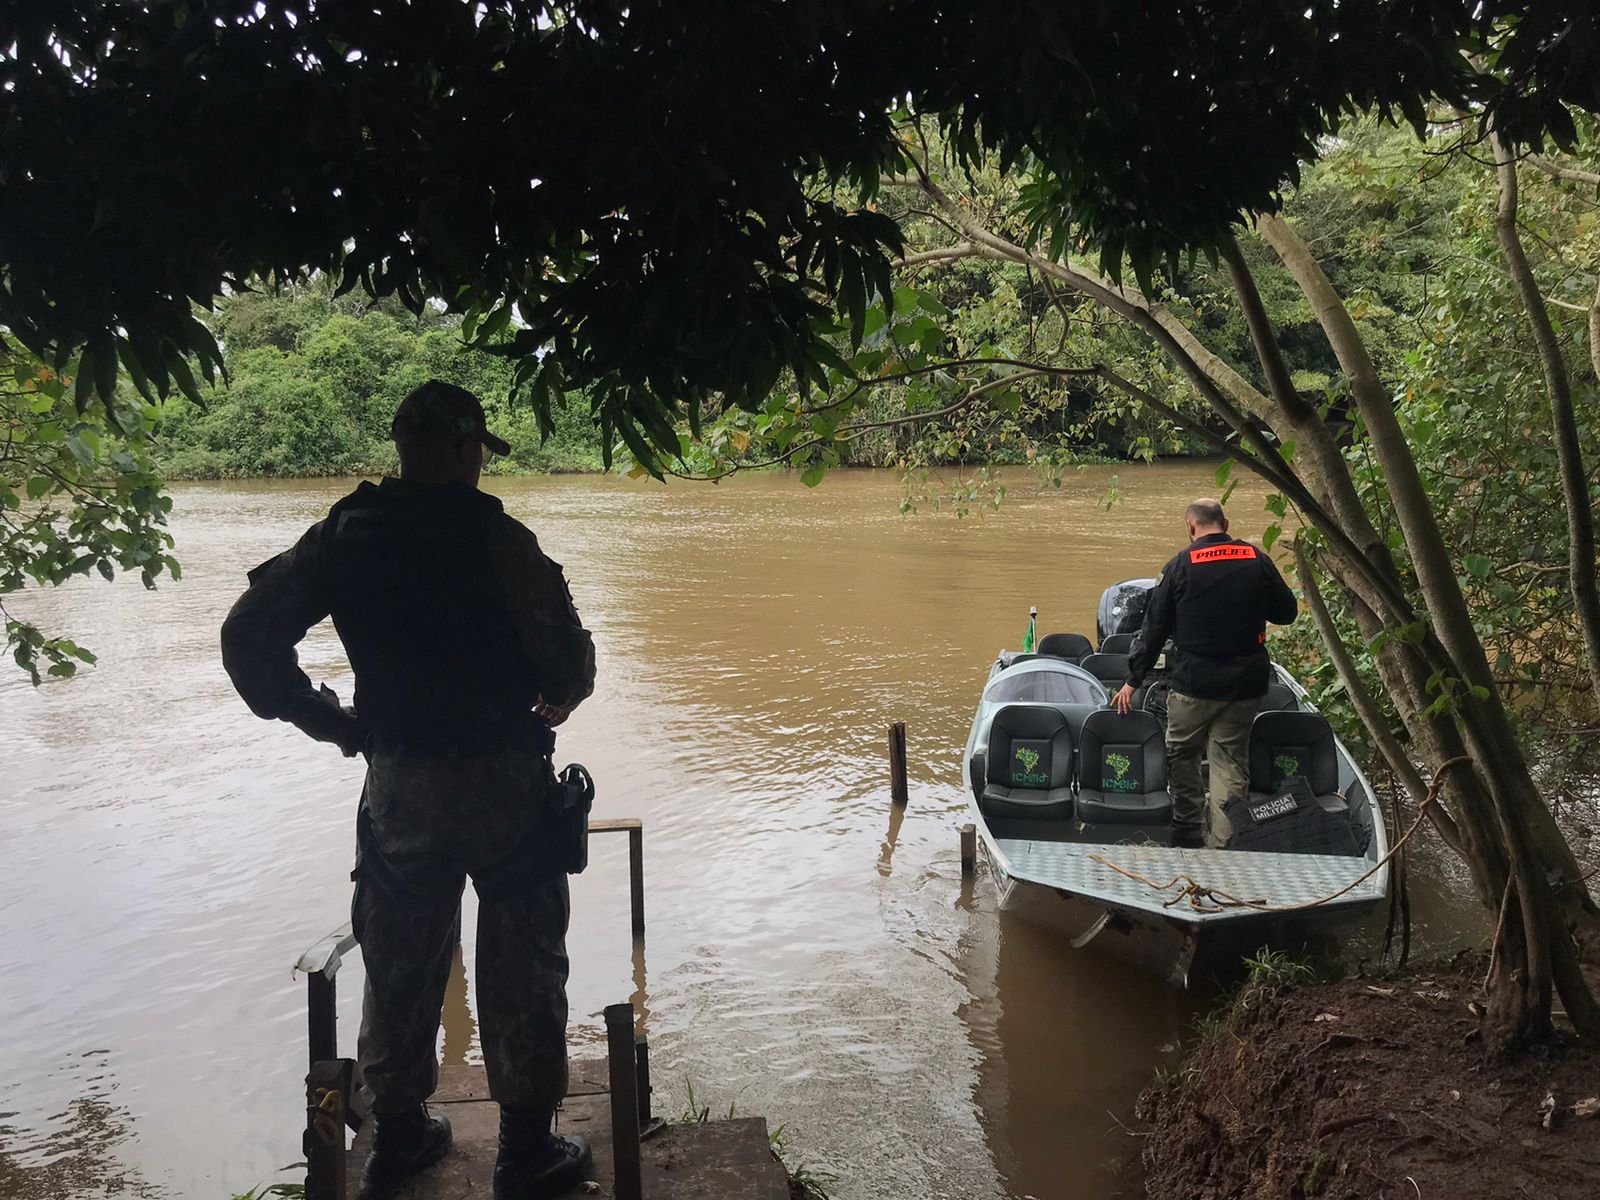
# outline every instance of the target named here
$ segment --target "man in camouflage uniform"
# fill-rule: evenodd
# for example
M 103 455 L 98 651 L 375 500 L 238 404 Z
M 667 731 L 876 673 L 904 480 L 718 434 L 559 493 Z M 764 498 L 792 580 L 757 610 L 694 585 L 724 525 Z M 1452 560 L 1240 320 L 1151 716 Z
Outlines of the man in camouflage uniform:
M 554 829 L 553 728 L 593 691 L 593 642 L 580 623 L 559 565 L 544 557 L 533 534 L 476 487 L 487 452 L 508 453 L 506 444 L 486 430 L 481 403 L 463 389 L 432 381 L 405 397 L 392 422 L 401 476 L 359 485 L 289 550 L 257 568 L 222 629 L 223 661 L 238 691 L 259 717 L 289 721 L 314 739 L 367 755 L 368 767 L 358 818 L 353 923 L 368 971 L 358 1052 L 377 1123 L 373 1148 L 363 1170 L 362 1195 L 378 1199 L 449 1152 L 450 1125 L 424 1108 L 437 1082 L 436 1037 L 459 928 L 461 895 L 468 875 L 479 893 L 477 972 L 479 1019 L 490 1093 L 502 1108 L 494 1200 L 534 1200 L 561 1195 L 582 1178 L 591 1157 L 581 1139 L 553 1136 L 553 1116 L 566 1088 L 567 883 Z M 310 627 L 331 615 L 355 672 L 353 710 L 316 691 L 299 667 L 294 648 Z

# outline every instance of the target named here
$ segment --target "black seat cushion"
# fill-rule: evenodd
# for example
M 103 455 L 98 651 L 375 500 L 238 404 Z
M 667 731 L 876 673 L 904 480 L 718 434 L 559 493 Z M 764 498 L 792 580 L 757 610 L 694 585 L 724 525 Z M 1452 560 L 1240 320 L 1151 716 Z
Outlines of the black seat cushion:
M 1171 800 L 1168 793 L 1163 731 L 1160 722 L 1149 713 L 1136 711 L 1123 715 L 1106 708 L 1090 714 L 1084 723 L 1079 746 L 1079 791 L 1076 814 L 1087 824 L 1161 824 L 1170 820 Z
M 1101 652 L 1087 655 L 1079 665 L 1105 684 L 1119 688 L 1126 682 L 1129 674 L 1129 656 L 1125 653 L 1111 653 Z
M 1270 682 L 1260 705 L 1260 712 L 1277 711 L 1297 711 L 1300 707 L 1299 699 L 1287 685 L 1277 682 Z
M 1338 763 L 1333 732 L 1323 714 L 1309 711 L 1263 711 L 1258 714 L 1252 726 L 1249 745 L 1250 791 L 1258 793 L 1273 792 L 1281 788 L 1285 780 L 1296 776 L 1305 778 L 1313 794 L 1319 796 L 1336 793 L 1338 786 Z
M 1102 640 L 1099 649 L 1099 653 L 1112 654 L 1131 654 L 1136 634 L 1136 632 L 1107 634 Z
M 1029 818 L 1066 818 L 1072 815 L 1071 783 L 1075 742 L 1067 716 L 1057 708 L 1031 705 L 1005 705 L 992 718 L 985 758 L 985 780 L 979 803 L 987 815 Z
M 1051 633 L 1040 639 L 1037 648 L 1039 654 L 1061 658 L 1077 663 L 1094 651 L 1094 647 L 1086 636 L 1075 633 Z

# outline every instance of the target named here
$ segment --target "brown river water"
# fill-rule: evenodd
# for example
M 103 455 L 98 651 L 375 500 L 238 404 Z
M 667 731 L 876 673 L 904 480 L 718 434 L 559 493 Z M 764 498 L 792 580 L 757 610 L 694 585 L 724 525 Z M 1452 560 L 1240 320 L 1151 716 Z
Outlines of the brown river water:
M 1131 1193 L 1123 1163 L 1137 1144 L 1125 1129 L 1136 1095 L 1188 1034 L 1202 1001 L 996 912 L 987 876 L 964 888 L 960 875 L 961 747 L 993 653 L 1019 644 L 1030 603 L 1040 607 L 1040 631 L 1093 630 L 1096 598 L 1110 582 L 1151 573 L 1183 544 L 1182 506 L 1214 488 L 1206 464 L 1084 470 L 1050 491 L 1018 471 L 1002 510 L 981 519 L 899 511 L 900 481 L 885 472 L 839 472 L 811 491 L 792 476 L 742 477 L 714 486 L 583 478 L 496 479 L 490 485 L 561 563 L 601 655 L 597 692 L 561 731 L 558 759 L 586 762 L 600 785 L 594 815 L 644 818 L 649 931 L 642 956 L 630 946 L 625 839 L 601 837 L 573 891 L 571 1041 L 576 1054 L 602 1052 L 602 1007 L 633 997 L 650 1036 L 659 1112 L 676 1116 L 695 1101 L 783 1125 L 790 1158 L 834 1176 L 837 1197 L 1094 1200 Z M 78 680 L 32 690 L 16 671 L 0 675 L 0 1198 L 33 1200 L 120 1196 L 224 1200 L 298 1160 L 305 1047 L 304 985 L 289 969 L 301 950 L 346 919 L 360 764 L 249 714 L 220 669 L 216 632 L 248 569 L 287 546 L 349 486 L 348 480 L 177 486 L 173 523 L 185 578 L 149 594 L 134 580 L 83 582 L 20 599 L 16 608 L 96 649 L 102 662 Z M 1483 938 L 1477 909 L 1441 889 L 1442 862 L 1425 854 L 1412 870 L 1421 949 Z M 441 1034 L 447 1062 L 478 1057 L 470 988 L 457 978 Z M 888 804 L 885 728 L 908 723 L 912 799 L 902 818 Z M 326 624 L 301 649 L 308 672 L 350 698 L 349 671 Z M 341 1049 L 354 1047 L 360 962 L 341 975 Z M 1236 532 L 1255 537 L 1266 523 L 1257 495 L 1241 490 L 1231 502 Z M 480 651 L 461 633 L 418 631 L 460 639 L 463 671 Z M 1112 474 L 1120 475 L 1121 504 L 1103 507 Z

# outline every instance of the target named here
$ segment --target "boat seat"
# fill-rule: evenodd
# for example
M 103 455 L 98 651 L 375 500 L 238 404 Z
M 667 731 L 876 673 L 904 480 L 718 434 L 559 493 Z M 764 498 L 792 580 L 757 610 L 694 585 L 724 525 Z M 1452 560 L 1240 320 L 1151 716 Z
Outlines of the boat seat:
M 1067 717 L 1075 748 L 1081 744 L 1081 733 L 1087 718 L 1094 712 L 1103 710 L 1106 705 L 1099 703 L 1081 702 L 1083 703 L 1060 703 L 1053 706 Z
M 993 716 L 985 758 L 984 785 L 978 803 L 987 816 L 1026 819 L 1070 819 L 1074 812 L 1071 788 L 1074 742 L 1067 716 L 1057 708 L 1031 705 L 1005 705 Z
M 1223 806 L 1233 831 L 1227 848 L 1271 852 L 1357 856 L 1363 851 L 1350 807 L 1338 791 L 1338 762 L 1334 734 L 1323 714 L 1305 710 L 1260 712 L 1253 723 L 1249 747 L 1249 796 L 1229 798 Z
M 1266 693 L 1261 702 L 1259 712 L 1280 711 L 1300 711 L 1300 702 L 1293 690 L 1286 685 L 1278 682 L 1272 682 L 1268 684 Z
M 1112 690 L 1118 689 L 1127 681 L 1130 669 L 1129 656 L 1125 653 L 1112 653 L 1100 652 L 1087 655 L 1079 665 Z
M 1315 796 L 1333 795 L 1338 790 L 1338 762 L 1333 731 L 1324 715 L 1311 711 L 1261 711 L 1253 722 L 1249 744 L 1250 792 L 1267 793 L 1281 790 L 1286 780 L 1297 776 L 1305 779 Z
M 1099 647 L 1099 652 L 1106 654 L 1131 654 L 1137 633 L 1129 632 L 1107 634 L 1102 640 Z
M 1170 821 L 1172 804 L 1168 791 L 1164 736 L 1160 722 L 1152 714 L 1136 711 L 1124 715 L 1103 708 L 1089 715 L 1084 724 L 1079 745 L 1079 787 L 1076 812 L 1084 824 L 1165 824 Z
M 1081 663 L 1082 659 L 1093 652 L 1094 646 L 1086 636 L 1075 633 L 1051 633 L 1041 638 L 1037 646 L 1038 654 L 1061 658 L 1076 663 Z

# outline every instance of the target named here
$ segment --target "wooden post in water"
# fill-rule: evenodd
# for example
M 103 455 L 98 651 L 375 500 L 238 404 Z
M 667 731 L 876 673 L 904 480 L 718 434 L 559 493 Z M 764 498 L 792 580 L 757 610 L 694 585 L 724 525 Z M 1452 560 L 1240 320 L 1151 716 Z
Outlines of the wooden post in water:
M 611 819 L 590 819 L 588 823 L 589 834 L 625 832 L 628 836 L 630 882 L 630 898 L 632 931 L 635 937 L 642 937 L 645 931 L 644 881 L 642 834 L 642 822 L 636 818 L 615 818 Z
M 960 830 L 961 868 L 963 876 L 971 876 L 975 873 L 976 853 L 976 835 L 975 826 L 971 821 L 962 825 Z
M 645 930 L 643 853 L 642 842 L 642 823 L 629 830 L 630 892 L 632 923 L 632 931 L 635 937 L 643 937 Z
M 630 1002 L 607 1006 L 604 1011 L 608 1044 L 609 1084 L 614 1156 L 614 1200 L 642 1200 L 642 1178 L 637 1065 L 633 1007 Z
M 888 736 L 892 800 L 895 804 L 903 807 L 908 803 L 906 729 L 904 722 L 895 722 L 889 727 Z

